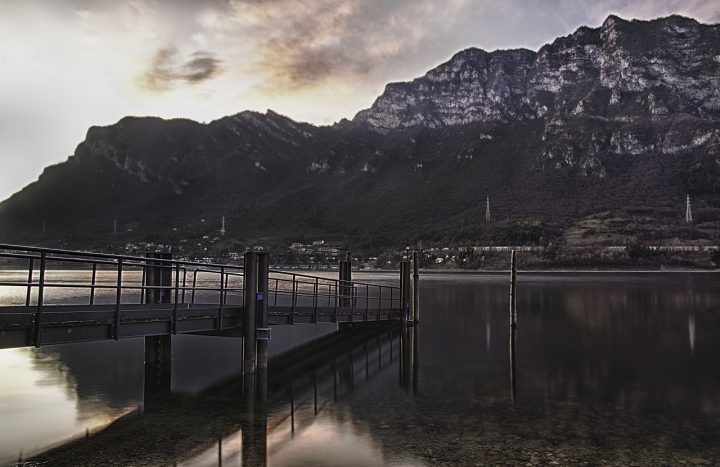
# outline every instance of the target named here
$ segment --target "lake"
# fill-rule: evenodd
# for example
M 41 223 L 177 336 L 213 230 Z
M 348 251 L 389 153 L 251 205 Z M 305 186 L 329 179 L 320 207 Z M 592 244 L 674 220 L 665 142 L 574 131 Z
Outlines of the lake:
M 508 274 L 425 274 L 421 274 L 421 319 L 416 328 L 355 328 L 336 331 L 335 325 L 273 327 L 270 369 L 250 380 L 239 375 L 241 351 L 240 339 L 174 335 L 169 392 L 148 390 L 149 369 L 143 365 L 143 339 L 0 350 L 0 465 L 15 465 L 20 459 L 28 465 L 170 465 L 187 466 L 234 465 L 307 466 L 508 465 L 711 465 L 720 463 L 720 284 L 717 273 L 518 273 L 518 327 L 511 342 Z M 357 273 L 356 281 L 394 281 L 396 273 Z M 5 300 L 20 300 L 10 293 Z

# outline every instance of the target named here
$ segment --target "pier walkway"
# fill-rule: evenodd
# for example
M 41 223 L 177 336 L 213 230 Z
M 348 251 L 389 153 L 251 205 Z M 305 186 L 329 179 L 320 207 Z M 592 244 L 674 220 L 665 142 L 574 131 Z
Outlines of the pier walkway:
M 243 266 L 199 263 L 174 260 L 167 253 L 149 253 L 142 257 L 71 251 L 0 244 L 0 349 L 7 348 L 138 337 L 146 337 L 146 362 L 169 360 L 170 335 L 193 334 L 244 337 L 244 359 L 247 364 L 245 371 L 254 371 L 256 342 L 258 358 L 257 368 L 267 368 L 267 341 L 270 337 L 270 326 L 319 323 L 376 324 L 398 324 L 412 322 L 412 299 L 409 262 L 402 267 L 400 287 L 354 281 L 351 276 L 351 259 L 341 261 L 338 279 L 269 269 L 269 254 L 261 252 L 245 252 Z

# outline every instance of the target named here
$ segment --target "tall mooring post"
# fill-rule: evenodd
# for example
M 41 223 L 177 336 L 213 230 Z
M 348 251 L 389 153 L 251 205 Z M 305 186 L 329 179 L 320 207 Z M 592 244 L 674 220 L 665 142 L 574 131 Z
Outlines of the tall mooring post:
M 516 383 L 516 337 L 517 329 L 514 327 L 510 327 L 510 338 L 509 342 L 510 346 L 510 374 L 511 396 L 511 401 L 515 402 L 517 396 Z
M 511 261 L 510 294 L 510 308 L 509 312 L 510 316 L 510 322 L 511 328 L 515 328 L 517 325 L 516 295 L 516 251 L 512 249 L 511 256 Z
M 252 457 L 254 453 L 255 439 L 255 423 L 256 419 L 255 415 L 256 375 L 253 373 L 246 372 L 243 376 L 242 413 L 241 425 L 242 449 L 241 453 L 242 457 L 242 465 L 257 465 Z
M 270 332 L 268 324 L 268 300 L 269 266 L 270 260 L 269 253 L 258 253 L 258 260 L 257 295 L 257 330 L 256 334 L 257 344 L 257 370 L 266 370 L 268 363 L 268 340 L 270 336 Z
M 411 280 L 410 282 L 411 270 L 411 261 L 400 261 L 400 267 L 401 279 L 400 277 L 401 311 L 400 316 L 402 325 L 406 325 L 409 319 L 413 317 L 410 315 L 412 299 Z
M 419 321 L 419 316 L 420 312 L 419 305 L 419 252 L 414 250 L 412 255 L 413 265 L 413 304 L 412 308 L 413 312 L 413 321 L 418 324 Z
M 243 325 L 243 372 L 246 374 L 251 374 L 255 372 L 256 362 L 256 323 L 257 301 L 257 253 L 253 251 L 247 251 L 244 256 L 244 275 L 243 282 L 244 302 Z
M 516 330 L 517 325 L 516 288 L 516 252 L 514 249 L 511 253 L 511 271 L 510 302 L 510 337 L 509 342 L 510 348 L 509 350 L 510 362 L 511 401 L 515 402 L 516 398 Z
M 339 278 L 340 288 L 339 293 L 340 295 L 339 306 L 344 307 L 350 307 L 352 302 L 352 286 L 351 282 L 352 278 L 352 252 L 347 250 L 345 260 L 341 260 L 339 263 Z

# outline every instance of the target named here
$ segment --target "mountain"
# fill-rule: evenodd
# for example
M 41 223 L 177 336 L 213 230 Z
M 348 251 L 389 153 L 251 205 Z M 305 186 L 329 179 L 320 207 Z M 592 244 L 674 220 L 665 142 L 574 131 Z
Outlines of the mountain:
M 428 242 L 525 242 L 545 244 L 585 217 L 611 212 L 630 222 L 639 215 L 665 227 L 627 234 L 635 241 L 664 241 L 678 236 L 717 242 L 720 210 L 720 27 L 677 16 L 648 21 L 628 21 L 610 15 L 600 28 L 582 27 L 535 52 L 523 49 L 488 52 L 473 48 L 459 52 L 448 61 L 409 83 L 390 83 L 370 108 L 332 126 L 318 127 L 273 113 L 244 112 L 203 125 L 189 120 L 127 117 L 108 127 L 92 127 L 68 161 L 46 168 L 38 180 L 0 204 L 0 242 L 92 245 L 147 240 L 171 242 L 217 235 L 222 215 L 227 219 L 227 238 L 245 244 L 331 237 L 366 250 L 421 240 Z M 686 195 L 692 195 L 695 225 L 683 226 Z M 486 196 L 490 196 L 491 222 L 485 222 Z M 115 219 L 121 232 L 112 236 Z

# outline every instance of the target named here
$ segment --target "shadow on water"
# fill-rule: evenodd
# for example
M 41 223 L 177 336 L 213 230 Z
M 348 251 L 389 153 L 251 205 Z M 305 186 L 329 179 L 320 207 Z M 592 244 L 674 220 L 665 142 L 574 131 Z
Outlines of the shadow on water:
M 365 327 L 350 327 L 328 335 L 271 359 L 268 371 L 231 377 L 194 395 L 170 392 L 170 362 L 146 364 L 144 409 L 115 422 L 100 432 L 44 453 L 31 460 L 29 464 L 76 465 L 79 459 L 88 464 L 111 460 L 118 465 L 222 465 L 223 460 L 238 458 L 246 465 L 266 465 L 270 454 L 282 460 L 305 437 L 331 436 L 358 452 L 357 465 L 376 465 L 383 460 L 382 453 L 369 436 L 353 428 L 350 419 L 342 419 L 323 410 L 325 405 L 349 396 L 382 373 L 394 368 L 400 372 L 400 385 L 410 391 L 413 386 L 414 361 L 417 357 L 412 329 Z M 317 451 L 317 439 L 297 452 L 308 459 L 318 455 L 327 466 L 347 459 L 348 449 L 339 454 L 343 459 L 327 459 L 328 451 Z

